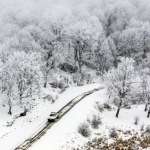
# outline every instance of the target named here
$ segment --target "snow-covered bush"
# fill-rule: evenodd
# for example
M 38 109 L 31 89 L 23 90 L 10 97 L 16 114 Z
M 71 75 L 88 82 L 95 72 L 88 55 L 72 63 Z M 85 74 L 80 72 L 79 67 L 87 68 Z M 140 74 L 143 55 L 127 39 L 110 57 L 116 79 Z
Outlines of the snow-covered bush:
M 26 112 L 26 113 L 30 111 L 29 108 L 25 107 L 24 108 L 24 112 Z
M 150 125 L 147 125 L 145 129 L 145 132 L 150 133 Z
M 109 132 L 109 136 L 113 138 L 116 138 L 118 136 L 117 131 L 115 127 L 112 127 Z
M 65 82 L 61 80 L 61 81 L 58 82 L 58 88 L 62 89 L 66 87 L 66 86 Z
M 139 149 L 139 145 L 136 143 L 131 143 L 133 142 L 129 143 L 130 144 L 128 148 L 128 149 L 137 150 Z
M 126 109 L 131 109 L 131 105 L 127 105 L 129 106 L 123 107 Z
M 127 102 L 125 103 L 124 104 L 124 108 L 127 109 L 131 109 L 131 105 Z
M 65 77 L 60 76 L 60 78 L 54 79 L 53 80 L 51 83 L 48 84 L 50 84 L 52 88 L 58 88 L 62 89 L 66 87 L 67 86 L 66 79 Z
M 89 124 L 84 122 L 80 124 L 77 129 L 78 133 L 79 133 L 83 136 L 85 137 L 89 137 L 91 135 L 91 131 L 89 127 Z
M 108 109 L 112 109 L 111 108 L 110 104 L 106 103 L 104 103 L 104 108 Z
M 52 99 L 51 104 L 55 103 L 55 99 Z
M 96 102 L 96 106 L 95 107 L 99 112 L 103 112 L 104 110 L 104 105 L 103 105 L 98 102 Z
M 145 127 L 144 122 L 142 125 L 141 123 L 140 130 L 140 131 L 144 131 L 144 125 Z
M 62 63 L 64 64 L 60 64 L 60 66 L 59 66 L 61 70 L 65 71 L 66 72 L 72 73 L 76 73 L 78 69 L 76 66 L 71 65 L 67 63 Z
M 77 86 L 83 86 L 84 84 L 84 73 L 83 75 L 79 73 L 76 73 L 73 78 L 74 78 L 74 83 L 77 83 Z
M 83 72 L 81 73 L 78 72 L 73 75 L 73 82 L 78 84 L 77 85 L 77 86 L 81 86 L 85 84 L 89 84 L 92 83 L 93 79 L 94 78 L 92 73 L 87 71 L 89 70 L 86 68 L 85 69 L 85 65 L 83 68 Z
M 102 123 L 102 119 L 99 115 L 95 115 L 95 113 L 92 117 L 92 120 L 90 121 L 91 125 L 94 129 L 98 129 L 100 124 Z
M 15 120 L 11 121 L 7 121 L 7 125 L 5 126 L 10 127 L 14 124 L 14 122 Z
M 48 101 L 52 101 L 54 99 L 53 95 L 45 95 L 47 96 L 43 97 L 43 99 L 47 99 Z
M 87 85 L 88 84 L 92 83 L 93 79 L 93 76 L 89 73 L 88 75 L 87 73 L 86 80 Z
M 134 124 L 137 125 L 139 124 L 139 120 L 140 120 L 139 116 L 135 116 L 134 120 Z
M 55 81 L 49 84 L 53 87 L 51 88 L 57 88 L 58 86 L 58 81 Z

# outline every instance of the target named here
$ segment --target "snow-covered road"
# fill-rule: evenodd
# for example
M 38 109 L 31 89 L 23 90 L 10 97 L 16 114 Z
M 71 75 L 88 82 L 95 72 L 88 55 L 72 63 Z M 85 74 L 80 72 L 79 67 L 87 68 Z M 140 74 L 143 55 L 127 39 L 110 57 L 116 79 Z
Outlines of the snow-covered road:
M 51 127 L 51 129 L 47 131 L 47 133 L 39 140 L 30 147 L 29 150 L 42 150 L 40 149 L 49 150 L 54 150 L 58 147 L 60 143 L 59 143 L 65 136 L 68 132 L 75 131 L 80 122 L 83 121 L 83 118 L 87 118 L 86 117 L 91 110 L 94 111 L 91 109 L 91 105 L 93 108 L 93 102 L 97 100 L 98 95 L 102 94 L 104 92 L 99 91 L 97 92 L 95 92 L 87 97 L 86 97 L 71 109 L 64 117 L 59 120 L 59 122 L 55 123 L 55 125 Z M 86 110 L 85 108 L 86 106 Z

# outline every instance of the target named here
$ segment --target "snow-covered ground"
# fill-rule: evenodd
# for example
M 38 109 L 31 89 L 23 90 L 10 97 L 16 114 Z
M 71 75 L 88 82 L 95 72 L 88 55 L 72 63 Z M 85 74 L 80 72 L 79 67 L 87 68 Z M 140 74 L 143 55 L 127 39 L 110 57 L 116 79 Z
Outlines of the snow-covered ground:
M 35 132 L 40 125 L 45 122 L 47 118 L 51 111 L 57 111 L 60 109 L 70 101 L 77 96 L 87 91 L 92 90 L 95 88 L 102 86 L 102 85 L 101 85 L 97 83 L 93 84 L 90 84 L 85 86 L 79 87 L 72 87 L 68 88 L 65 92 L 60 95 L 59 96 L 55 103 L 51 104 L 50 102 L 43 101 L 41 104 L 41 100 L 39 106 L 36 106 L 34 110 L 33 109 L 32 114 L 27 114 L 27 116 L 18 118 L 14 123 L 12 127 L 6 127 L 7 122 L 9 119 L 12 120 L 11 116 L 8 115 L 7 112 L 9 110 L 4 107 L 0 107 L 3 109 L 0 109 L 0 135 L 1 137 L 0 142 L 0 146 L 2 150 L 8 150 L 13 149 L 13 147 L 23 141 L 27 138 L 34 132 Z M 20 109 L 18 109 L 18 113 L 20 112 Z M 16 113 L 17 115 L 17 112 L 15 112 Z
M 95 138 L 103 137 L 108 144 L 112 143 L 113 139 L 109 138 L 109 131 L 111 127 L 115 127 L 122 133 L 118 136 L 123 139 L 127 139 L 134 135 L 136 132 L 138 136 L 141 136 L 140 126 L 144 123 L 146 127 L 146 125 L 150 124 L 150 120 L 147 116 L 147 112 L 144 111 L 144 105 L 133 105 L 131 109 L 120 109 L 119 119 L 115 117 L 116 111 L 117 108 L 111 103 L 112 110 L 105 109 L 102 113 L 98 111 L 95 106 L 97 101 L 102 104 L 109 101 L 108 100 L 106 89 L 101 90 L 96 92 L 90 95 L 82 100 L 48 130 L 45 135 L 41 138 L 28 149 L 31 150 L 42 150 L 40 149 L 49 150 L 70 150 L 77 147 L 84 150 L 83 146 L 89 141 L 91 141 Z M 39 113 L 37 118 L 32 120 L 32 122 L 27 121 L 31 118 L 31 114 L 22 118 L 18 118 L 14 123 L 12 133 L 0 139 L 0 146 L 2 150 L 13 150 L 13 147 L 23 141 L 27 138 L 35 131 L 36 131 L 39 126 L 46 121 L 47 117 L 51 111 L 57 111 L 61 108 L 71 100 L 82 93 L 104 85 L 95 83 L 97 84 L 91 84 L 79 87 L 72 87 L 68 89 L 63 93 L 62 93 L 54 104 L 49 104 L 47 110 L 45 107 L 45 111 L 41 114 Z M 99 114 L 102 118 L 102 123 L 99 127 L 99 129 L 93 129 L 90 124 L 90 129 L 92 133 L 90 137 L 86 138 L 82 136 L 77 132 L 77 128 L 80 123 L 87 122 L 87 118 L 92 118 L 92 114 Z M 134 119 L 138 115 L 140 119 L 138 126 L 134 124 Z M 4 135 L 8 128 L 8 127 L 1 126 L 0 128 Z M 32 115 L 35 117 L 38 111 L 40 111 L 38 106 L 37 109 Z M 131 134 L 123 134 L 127 131 L 131 131 Z M 22 125 L 20 124 L 24 121 L 22 119 L 26 120 Z M 3 119 L 5 123 L 5 119 L 3 118 Z
M 121 109 L 119 116 L 119 118 L 115 118 L 116 110 L 117 108 L 113 105 L 112 104 L 112 109 L 110 110 L 105 109 L 103 113 L 101 113 L 93 106 L 95 106 L 95 102 L 98 101 L 103 104 L 105 102 L 107 102 L 108 98 L 106 94 L 106 89 L 104 89 L 90 95 L 83 100 L 79 103 L 68 113 L 59 121 L 53 126 L 51 128 L 44 136 L 29 148 L 29 150 L 42 150 L 40 149 L 49 150 L 70 150 L 74 148 L 84 149 L 83 146 L 86 143 L 97 137 L 101 137 L 106 138 L 106 142 L 109 144 L 113 141 L 109 136 L 109 132 L 110 128 L 115 127 L 122 132 L 122 130 L 125 134 L 123 134 L 123 133 L 119 135 L 120 138 L 127 139 L 136 133 L 136 131 L 139 136 L 141 135 L 140 126 L 142 124 L 148 125 L 150 123 L 150 119 L 148 118 L 147 117 L 147 112 L 144 111 L 144 105 L 138 105 L 140 106 L 133 105 L 131 109 Z M 97 130 L 90 127 L 92 131 L 92 135 L 88 138 L 86 138 L 82 136 L 77 132 L 77 128 L 79 124 L 83 122 L 87 122 L 87 117 L 92 118 L 90 117 L 94 114 L 99 114 L 102 118 L 102 123 Z M 134 122 L 134 118 L 138 115 L 140 119 L 139 124 L 140 125 L 135 125 Z M 129 135 L 124 132 L 131 130 L 131 136 L 129 133 Z M 95 149 L 90 149 L 93 150 Z

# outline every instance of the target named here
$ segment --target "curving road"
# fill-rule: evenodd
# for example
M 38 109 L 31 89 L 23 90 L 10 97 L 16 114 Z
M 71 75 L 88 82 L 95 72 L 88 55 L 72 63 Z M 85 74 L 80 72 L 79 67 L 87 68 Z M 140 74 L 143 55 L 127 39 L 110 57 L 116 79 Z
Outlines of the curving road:
M 50 129 L 55 123 L 56 122 L 57 122 L 71 109 L 79 102 L 86 97 L 91 94 L 102 89 L 104 89 L 104 87 L 98 87 L 100 88 L 96 88 L 87 92 L 85 92 L 71 100 L 71 101 L 58 111 L 59 112 L 61 112 L 61 114 L 59 118 L 60 119 L 58 119 L 54 122 L 51 123 L 47 122 L 47 120 L 45 120 L 45 122 L 40 125 L 36 132 L 33 133 L 35 134 L 33 134 L 23 142 L 18 144 L 19 145 L 17 145 L 11 150 L 26 150 L 34 143 L 44 135 L 48 129 Z

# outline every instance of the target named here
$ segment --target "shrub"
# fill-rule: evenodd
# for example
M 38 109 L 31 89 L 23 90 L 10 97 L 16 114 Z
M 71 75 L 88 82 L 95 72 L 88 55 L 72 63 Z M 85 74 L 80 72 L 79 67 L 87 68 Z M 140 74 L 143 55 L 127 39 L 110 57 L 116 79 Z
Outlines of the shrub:
M 66 87 L 65 83 L 62 81 L 61 80 L 58 84 L 58 88 L 62 89 Z
M 26 108 L 26 106 L 24 106 L 24 112 L 27 112 L 25 113 L 29 112 L 29 108 Z
M 55 99 L 52 99 L 51 102 L 51 104 L 55 103 Z
M 139 149 L 139 147 L 137 143 L 130 143 L 129 147 L 128 148 L 128 149 L 137 150 Z
M 104 108 L 109 109 L 111 109 L 111 107 L 108 103 L 104 103 Z
M 131 105 L 128 104 L 130 103 L 125 103 L 124 106 L 125 109 L 131 109 Z
M 66 63 L 62 63 L 64 64 L 60 64 L 60 66 L 59 66 L 62 71 L 63 69 L 63 71 L 71 73 L 71 74 L 77 72 L 78 68 L 77 66 L 73 66 L 73 65 Z
M 87 84 L 93 83 L 92 82 L 93 78 L 91 74 L 87 74 L 86 79 Z
M 104 106 L 102 105 L 98 102 L 96 102 L 96 108 L 97 108 L 99 112 L 103 112 L 104 110 Z
M 145 132 L 150 133 L 150 125 L 147 125 Z
M 118 135 L 115 127 L 112 127 L 109 132 L 109 136 L 113 138 L 117 137 Z
M 77 131 L 78 129 L 78 134 L 79 132 L 82 136 L 86 137 L 89 137 L 91 135 L 91 131 L 90 131 L 88 123 L 84 123 L 86 122 L 82 123 L 79 125 Z
M 139 124 L 139 120 L 140 120 L 139 116 L 135 116 L 134 120 L 134 124 L 137 125 Z
M 84 75 L 79 74 L 81 73 L 77 73 L 73 75 L 73 79 L 74 83 L 77 83 L 77 86 L 81 86 L 84 85 L 84 78 L 83 80 Z
M 92 126 L 94 129 L 98 129 L 99 125 L 103 122 L 100 120 L 102 120 L 100 116 L 98 115 L 93 115 L 93 117 L 91 121 L 90 122 Z
M 143 131 L 144 131 L 144 125 L 145 127 L 144 122 L 142 125 L 141 123 L 140 130 Z
M 91 122 L 89 117 L 87 117 L 87 122 L 90 123 Z
M 5 126 L 10 127 L 14 124 L 14 122 L 15 120 L 11 121 L 7 121 L 7 125 Z
M 51 88 L 57 88 L 58 86 L 58 82 L 56 81 L 52 83 L 49 84 L 53 87 Z
M 42 98 L 49 100 L 47 101 L 51 101 L 53 98 L 53 96 L 52 95 L 47 95 L 44 97 Z
M 131 106 L 129 105 L 124 108 L 126 109 L 131 109 Z

